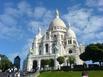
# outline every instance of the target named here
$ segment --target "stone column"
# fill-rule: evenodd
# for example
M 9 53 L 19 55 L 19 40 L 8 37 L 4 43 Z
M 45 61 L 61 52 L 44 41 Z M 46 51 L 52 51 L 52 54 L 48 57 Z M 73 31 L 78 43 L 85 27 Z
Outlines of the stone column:
M 38 47 L 39 48 L 37 40 L 36 39 L 35 48 L 35 52 L 36 50 L 35 54 L 38 55 L 39 53 L 38 49 L 39 51 Z
M 49 46 L 49 53 L 52 54 L 52 43 L 50 43 Z
M 39 71 L 41 67 L 41 61 L 40 58 L 37 62 L 37 65 Z
M 49 52 L 51 55 L 52 51 L 52 46 L 51 39 L 52 41 L 51 36 L 51 32 L 49 32 L 49 42 L 50 40 L 49 48 Z
M 83 65 L 83 61 L 79 58 L 79 55 L 74 56 L 76 57 L 76 64 L 79 65 Z
M 65 56 L 64 65 L 67 66 L 67 58 Z
M 46 53 L 45 48 L 45 43 L 43 43 L 43 55 L 47 54 Z
M 58 63 L 55 57 L 54 62 L 54 68 L 55 70 L 58 69 Z
M 32 71 L 33 63 L 32 59 L 29 58 L 27 64 L 27 71 Z

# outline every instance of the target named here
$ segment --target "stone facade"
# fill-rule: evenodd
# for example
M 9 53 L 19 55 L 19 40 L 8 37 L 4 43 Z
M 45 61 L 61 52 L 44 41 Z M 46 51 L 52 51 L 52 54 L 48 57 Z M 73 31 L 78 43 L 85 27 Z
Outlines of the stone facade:
M 61 18 L 60 18 L 58 10 L 56 11 L 56 15 L 55 17 L 51 22 L 48 29 L 44 35 L 42 35 L 40 27 L 39 30 L 38 34 L 35 37 L 33 41 L 32 46 L 29 51 L 26 61 L 24 64 L 25 68 L 26 66 L 26 71 L 30 71 L 32 70 L 34 65 L 33 66 L 33 61 L 37 61 L 37 66 L 40 70 L 41 68 L 41 60 L 49 59 L 53 59 L 54 61 L 54 69 L 58 69 L 59 63 L 57 62 L 57 58 L 60 56 L 68 56 L 73 55 L 75 58 L 75 64 L 79 65 L 83 64 L 83 62 L 79 57 L 79 56 L 83 51 L 84 53 L 85 47 L 83 45 L 79 45 L 77 40 L 76 35 L 72 29 L 70 28 L 70 24 L 68 28 L 67 26 Z M 66 65 L 66 62 L 62 64 L 62 65 Z

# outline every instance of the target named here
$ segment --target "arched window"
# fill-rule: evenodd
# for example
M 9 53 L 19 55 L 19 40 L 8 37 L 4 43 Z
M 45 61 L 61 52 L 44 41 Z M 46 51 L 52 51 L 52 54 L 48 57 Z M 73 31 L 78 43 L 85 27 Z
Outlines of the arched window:
M 33 67 L 31 68 L 36 69 L 37 67 L 37 61 L 35 59 L 33 62 Z
M 70 55 L 72 53 L 74 52 L 71 50 L 69 50 Z
M 54 35 L 54 40 L 57 40 L 57 35 Z
M 63 35 L 61 35 L 61 39 L 64 39 Z
M 42 47 L 40 43 L 39 45 L 39 55 L 43 54 L 41 52 L 41 47 Z
M 55 38 L 58 36 L 54 35 L 54 39 Z
M 55 43 L 53 43 L 52 46 L 52 52 L 54 55 L 56 51 L 55 47 Z
M 45 44 L 46 53 L 48 53 L 48 44 Z
M 54 25 L 53 29 L 55 30 L 56 28 Z
M 72 41 L 70 40 L 68 40 L 68 44 L 72 44 Z
M 39 52 L 39 55 L 41 55 L 41 49 Z
M 76 42 L 77 41 L 73 40 L 73 44 L 76 44 Z
M 46 39 L 49 39 L 49 34 L 50 33 L 46 32 Z

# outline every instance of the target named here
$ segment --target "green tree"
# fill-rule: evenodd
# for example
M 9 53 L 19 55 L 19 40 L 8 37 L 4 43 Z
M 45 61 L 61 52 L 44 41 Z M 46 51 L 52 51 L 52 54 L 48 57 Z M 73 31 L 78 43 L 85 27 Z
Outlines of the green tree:
M 61 56 L 57 58 L 58 63 L 59 62 L 61 68 L 61 64 L 64 63 L 65 58 Z
M 86 46 L 85 51 L 85 52 L 80 55 L 80 58 L 85 61 L 92 60 L 94 62 L 99 62 L 100 66 L 102 65 L 103 59 L 103 44 L 98 43 L 96 44 L 91 44 Z
M 50 59 L 44 59 L 46 60 L 41 60 L 41 65 L 44 69 L 45 65 L 50 65 L 51 61 Z
M 50 65 L 50 67 L 54 67 L 54 60 L 52 59 L 50 59 L 49 67 Z
M 71 65 L 75 63 L 75 57 L 73 56 L 69 56 L 67 60 L 67 66 L 69 62 L 70 66 L 71 68 Z
M 0 54 L 1 59 L 0 62 L 0 69 L 4 72 L 5 71 L 12 66 L 12 62 L 4 55 L 2 55 Z

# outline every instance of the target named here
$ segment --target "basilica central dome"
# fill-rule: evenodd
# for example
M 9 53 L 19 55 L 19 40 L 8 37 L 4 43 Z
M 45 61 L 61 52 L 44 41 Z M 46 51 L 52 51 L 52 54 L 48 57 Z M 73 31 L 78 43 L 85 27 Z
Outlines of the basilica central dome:
M 63 20 L 58 17 L 57 17 L 51 22 L 50 26 L 54 27 L 55 26 L 62 27 L 66 27 L 65 22 L 64 24 Z
M 66 26 L 63 20 L 59 17 L 59 13 L 57 9 L 56 11 L 56 16 L 52 21 L 50 24 L 49 29 L 56 28 L 66 28 Z

